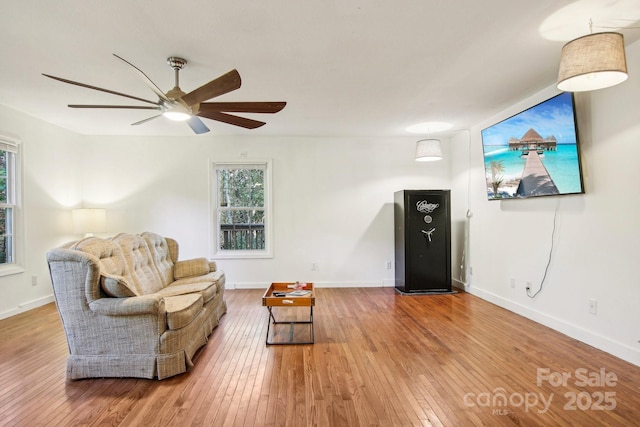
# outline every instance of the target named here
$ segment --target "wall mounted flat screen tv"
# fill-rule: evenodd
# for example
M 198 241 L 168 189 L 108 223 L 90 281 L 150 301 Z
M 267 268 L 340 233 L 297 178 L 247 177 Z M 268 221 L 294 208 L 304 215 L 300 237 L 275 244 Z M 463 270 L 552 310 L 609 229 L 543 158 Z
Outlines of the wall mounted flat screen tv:
M 553 97 L 483 130 L 482 137 L 487 193 L 488 200 L 520 199 L 524 198 L 584 193 L 575 107 L 573 94 L 566 92 Z

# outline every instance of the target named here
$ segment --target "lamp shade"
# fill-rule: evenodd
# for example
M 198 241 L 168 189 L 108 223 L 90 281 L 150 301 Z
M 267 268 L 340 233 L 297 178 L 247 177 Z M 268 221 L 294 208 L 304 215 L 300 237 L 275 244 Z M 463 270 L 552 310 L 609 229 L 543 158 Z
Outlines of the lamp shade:
M 557 88 L 563 91 L 575 92 L 595 90 L 613 86 L 628 79 L 623 35 L 615 32 L 603 32 L 588 35 L 578 38 L 565 44 L 562 50 L 557 83 Z
M 86 236 L 91 235 L 94 233 L 104 233 L 106 230 L 106 213 L 105 209 L 95 208 L 72 209 L 72 221 L 74 233 L 83 234 Z
M 425 139 L 417 141 L 416 146 L 416 154 L 415 161 L 434 161 L 442 159 L 442 153 L 441 149 L 440 140 L 436 139 Z

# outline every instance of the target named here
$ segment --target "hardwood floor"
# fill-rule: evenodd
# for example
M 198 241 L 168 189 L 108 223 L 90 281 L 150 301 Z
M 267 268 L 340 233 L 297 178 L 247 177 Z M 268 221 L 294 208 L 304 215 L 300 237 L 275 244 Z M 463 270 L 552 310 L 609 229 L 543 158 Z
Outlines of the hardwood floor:
M 135 426 L 425 426 L 492 426 L 639 425 L 640 391 L 640 368 L 467 294 L 432 296 L 400 296 L 391 288 L 359 288 L 333 289 L 319 288 L 314 311 L 316 344 L 295 346 L 265 346 L 267 311 L 261 304 L 262 290 L 227 290 L 229 310 L 197 356 L 191 372 L 161 381 L 137 379 L 97 379 L 70 381 L 65 380 L 66 342 L 59 317 L 53 304 L 0 321 L 0 424 L 4 426 L 58 426 L 81 425 Z

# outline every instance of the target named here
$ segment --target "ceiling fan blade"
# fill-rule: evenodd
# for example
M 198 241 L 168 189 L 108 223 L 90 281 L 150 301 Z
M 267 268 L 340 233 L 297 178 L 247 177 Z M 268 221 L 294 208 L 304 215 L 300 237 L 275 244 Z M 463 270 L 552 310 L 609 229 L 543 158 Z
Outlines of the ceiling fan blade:
M 241 79 L 239 73 L 235 69 L 221 76 L 198 88 L 183 96 L 181 98 L 188 106 L 192 106 L 196 104 L 221 95 L 237 89 L 241 86 Z
M 133 126 L 142 124 L 147 122 L 153 119 L 157 118 L 161 116 L 161 114 L 154 116 L 142 120 L 131 124 Z
M 157 110 L 161 110 L 161 106 L 140 106 L 118 105 L 95 105 L 73 104 L 69 104 L 68 107 L 73 108 L 92 108 L 99 109 L 103 108 L 108 109 L 142 109 Z
M 201 119 L 196 116 L 192 116 L 191 118 L 187 120 L 187 123 L 193 131 L 193 132 L 197 134 L 201 134 L 209 132 L 210 130 L 204 123 Z
M 116 54 L 112 54 L 117 58 L 132 67 L 147 85 L 159 98 L 165 101 L 170 102 L 169 98 L 158 87 L 144 72 L 131 63 Z
M 275 113 L 281 111 L 286 106 L 286 102 L 214 102 L 210 103 L 200 103 L 200 111 L 211 112 L 236 112 L 259 113 Z
M 205 117 L 214 120 L 245 128 L 249 129 L 253 129 L 257 128 L 267 123 L 246 118 L 228 114 L 220 112 L 207 112 L 199 111 L 197 116 Z
M 159 103 L 145 99 L 122 93 L 82 83 L 73 81 L 66 79 L 46 74 L 43 73 L 43 75 L 49 78 L 60 81 L 66 83 L 99 91 L 125 97 L 136 100 L 155 105 L 159 105 Z

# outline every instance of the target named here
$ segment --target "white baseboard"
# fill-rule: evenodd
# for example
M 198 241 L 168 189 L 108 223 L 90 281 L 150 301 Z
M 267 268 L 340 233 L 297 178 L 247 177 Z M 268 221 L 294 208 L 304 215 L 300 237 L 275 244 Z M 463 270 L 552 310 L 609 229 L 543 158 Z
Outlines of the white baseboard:
M 395 280 L 382 280 L 380 281 L 355 281 L 347 282 L 343 281 L 339 282 L 312 282 L 316 288 L 343 288 L 366 287 L 395 287 Z M 266 289 L 271 283 L 255 282 L 231 282 L 227 281 L 225 284 L 225 289 Z
M 459 289 L 466 291 L 467 291 L 468 287 L 469 286 L 465 283 L 457 279 L 453 278 L 452 281 L 452 286 Z
M 622 359 L 637 366 L 640 366 L 640 351 L 617 341 L 594 333 L 579 326 L 567 322 L 554 316 L 549 315 L 530 308 L 481 289 L 474 287 L 469 287 L 468 292 L 485 300 L 520 315 L 564 334 Z
M 54 300 L 53 294 L 34 300 L 25 302 L 20 304 L 14 309 L 6 311 L 0 314 L 0 319 L 4 319 L 27 311 L 47 304 L 53 302 Z
M 346 282 L 348 281 L 334 282 L 314 282 L 314 286 L 317 288 L 340 288 L 363 287 L 395 287 L 395 279 L 384 279 L 380 281 L 354 281 Z M 255 282 L 231 282 L 227 281 L 225 284 L 225 289 L 266 289 L 271 283 Z M 453 286 L 457 287 L 464 290 L 465 288 L 465 284 L 459 284 L 454 281 Z

